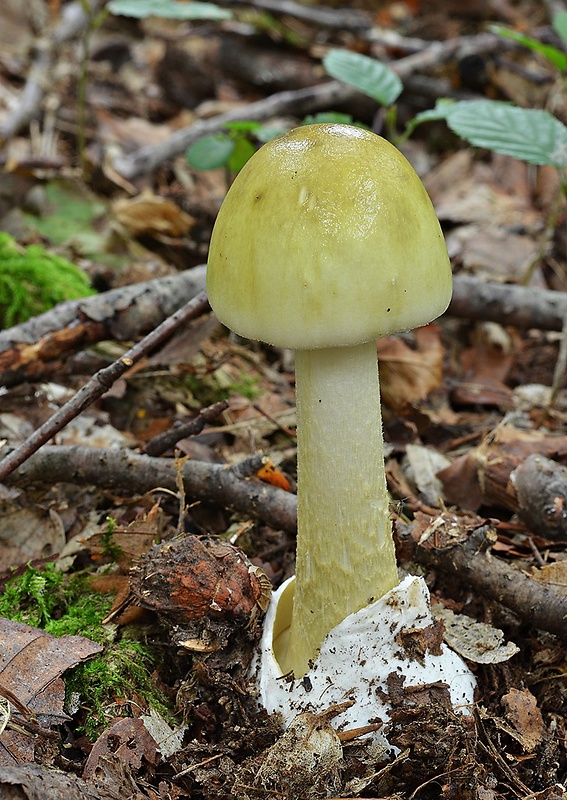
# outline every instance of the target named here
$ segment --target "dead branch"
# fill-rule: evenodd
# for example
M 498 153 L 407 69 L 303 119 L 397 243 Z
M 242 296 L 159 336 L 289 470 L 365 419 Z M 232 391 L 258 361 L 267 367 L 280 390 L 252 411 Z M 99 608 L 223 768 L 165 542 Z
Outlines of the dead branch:
M 222 412 L 227 409 L 229 405 L 227 401 L 223 400 L 215 403 L 201 410 L 197 416 L 185 422 L 176 422 L 171 429 L 158 434 L 147 442 L 142 449 L 142 452 L 150 456 L 159 456 L 171 449 L 182 439 L 198 434 L 204 429 L 205 425 L 210 423 L 217 419 Z
M 338 81 L 329 81 L 318 86 L 276 93 L 266 98 L 205 120 L 198 120 L 190 126 L 176 131 L 167 141 L 144 147 L 129 155 L 116 157 L 112 165 L 114 170 L 129 180 L 151 173 L 164 162 L 182 153 L 195 141 L 205 135 L 220 132 L 227 123 L 242 120 L 261 121 L 273 116 L 292 114 L 299 116 L 318 110 L 344 104 L 358 95 L 358 91 Z M 403 79 L 417 71 L 424 70 L 443 63 L 456 56 L 471 52 L 480 53 L 490 52 L 503 47 L 502 38 L 492 34 L 482 34 L 471 37 L 461 37 L 441 43 L 434 43 L 422 50 L 390 64 L 390 68 Z
M 55 475 L 60 482 L 96 486 L 100 488 L 139 494 L 149 492 L 161 487 L 174 492 L 178 491 L 175 460 L 135 454 L 124 450 L 102 449 L 79 446 L 48 446 L 33 455 L 9 477 L 7 483 L 52 485 Z M 187 501 L 200 500 L 213 503 L 266 521 L 276 529 L 294 531 L 296 526 L 296 503 L 295 496 L 255 480 L 249 480 L 240 476 L 252 474 L 261 467 L 265 459 L 262 455 L 247 460 L 245 471 L 239 464 L 233 468 L 191 460 L 187 461 L 182 468 L 182 473 Z
M 525 329 L 534 328 L 545 330 L 562 331 L 564 315 L 567 311 L 567 293 L 530 287 L 489 282 L 470 276 L 459 275 L 454 278 L 453 297 L 447 313 L 460 318 L 492 321 Z
M 555 592 L 544 584 L 532 579 L 486 552 L 489 526 L 481 525 L 465 542 L 444 550 L 426 548 L 415 541 L 412 535 L 412 524 L 402 525 L 397 523 L 396 533 L 401 546 L 413 561 L 439 570 L 476 589 L 480 596 L 487 597 L 511 609 L 519 618 L 536 627 L 561 636 L 567 633 L 567 596 Z M 54 475 L 62 482 L 95 486 L 129 493 L 145 493 L 161 487 L 177 492 L 175 461 L 170 459 L 156 458 L 119 450 L 107 450 L 78 446 L 49 446 L 34 454 L 12 474 L 7 482 L 27 485 L 36 483 L 52 485 Z M 296 533 L 297 500 L 295 495 L 255 480 L 242 479 L 238 474 L 238 464 L 235 469 L 189 460 L 183 465 L 182 474 L 187 498 L 214 503 L 264 521 L 275 529 Z M 256 463 L 250 459 L 245 474 L 251 474 Z
M 11 114 L 7 115 L 0 127 L 0 143 L 3 143 L 23 129 L 30 121 L 39 117 L 44 97 L 50 86 L 50 75 L 54 59 L 60 50 L 62 44 L 79 36 L 88 26 L 90 17 L 85 11 L 84 4 L 80 2 L 74 2 L 64 7 L 60 21 L 54 30 L 50 32 L 35 44 L 36 55 L 30 69 L 26 84 L 20 95 L 20 101 Z M 95 14 L 102 5 L 102 0 L 90 0 L 91 14 Z
M 49 311 L 26 322 L 0 332 L 0 385 L 12 386 L 27 380 L 34 380 L 58 370 L 61 357 L 101 340 L 130 341 L 153 330 L 180 307 L 204 290 L 206 268 L 202 266 L 172 276 L 139 283 L 78 300 L 61 303 Z
M 166 341 L 183 324 L 205 312 L 209 307 L 205 292 L 202 292 L 183 306 L 143 339 L 132 347 L 119 359 L 109 366 L 96 373 L 86 385 L 81 388 L 77 394 L 21 444 L 0 462 L 0 482 L 26 460 L 66 425 L 106 392 L 114 382 L 144 356 Z
M 268 12 L 278 17 L 285 16 L 292 17 L 323 28 L 345 30 L 358 33 L 362 33 L 372 25 L 371 17 L 366 13 L 353 9 L 340 8 L 334 9 L 302 5 L 291 0 L 222 0 L 221 5 L 231 7 L 246 7 Z
M 194 297 L 204 288 L 206 268 L 202 265 L 175 275 L 109 291 L 100 295 L 60 304 L 48 312 L 17 326 L 0 332 L 0 385 L 13 386 L 25 381 L 42 378 L 61 368 L 60 357 L 96 342 L 105 340 L 128 341 L 153 329 L 181 305 Z M 454 280 L 453 298 L 447 313 L 460 318 L 493 321 L 522 328 L 536 328 L 561 331 L 567 308 L 567 294 L 555 291 L 489 282 L 471 276 L 457 275 Z

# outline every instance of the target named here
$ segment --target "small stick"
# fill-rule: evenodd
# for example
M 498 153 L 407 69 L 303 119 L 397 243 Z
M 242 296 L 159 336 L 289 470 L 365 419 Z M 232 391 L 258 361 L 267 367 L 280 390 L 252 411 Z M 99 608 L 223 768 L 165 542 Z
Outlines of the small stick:
M 2 461 L 0 463 L 0 481 L 4 480 L 10 473 L 21 465 L 44 444 L 102 395 L 133 365 L 149 352 L 165 342 L 180 326 L 208 310 L 208 300 L 205 292 L 203 291 L 173 314 L 111 365 L 97 372 L 79 392 Z

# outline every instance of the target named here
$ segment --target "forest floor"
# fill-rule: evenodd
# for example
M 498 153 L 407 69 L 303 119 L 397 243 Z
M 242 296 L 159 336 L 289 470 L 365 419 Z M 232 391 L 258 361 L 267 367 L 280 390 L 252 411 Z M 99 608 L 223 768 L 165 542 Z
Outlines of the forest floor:
M 294 572 L 296 455 L 293 354 L 236 338 L 216 321 L 202 292 L 211 227 L 233 176 L 229 168 L 195 169 L 185 151 L 205 134 L 222 133 L 244 153 L 259 146 L 265 127 L 286 130 L 322 112 L 345 115 L 394 140 L 408 121 L 441 98 L 506 100 L 525 108 L 547 108 L 567 123 L 567 96 L 559 73 L 541 56 L 486 31 L 493 22 L 559 47 L 550 23 L 562 3 L 538 2 L 357 2 L 348 6 L 225 0 L 226 19 L 195 21 L 105 15 L 80 3 L 4 0 L 0 12 L 0 229 L 13 238 L 20 256 L 30 244 L 77 264 L 97 293 L 19 322 L 33 282 L 48 274 L 36 264 L 33 280 L 18 295 L 0 259 L 0 456 L 17 459 L 0 467 L 0 797 L 107 800 L 362 797 L 378 800 L 556 800 L 567 797 L 567 350 L 567 216 L 556 170 L 468 146 L 439 121 L 422 125 L 400 146 L 423 180 L 443 227 L 455 277 L 454 299 L 444 317 L 415 332 L 382 338 L 378 346 L 388 485 L 398 560 L 405 571 L 425 576 L 449 645 L 466 659 L 479 684 L 472 714 L 455 714 L 442 691 L 418 698 L 397 697 L 386 729 L 397 756 L 373 749 L 367 734 L 341 741 L 342 759 L 331 775 L 304 768 L 305 741 L 292 743 L 279 718 L 259 708 L 248 670 L 262 630 L 263 572 L 275 588 Z M 334 47 L 371 55 L 399 72 L 404 85 L 394 122 L 375 102 L 326 76 L 320 60 Z M 226 135 L 232 119 L 250 123 Z

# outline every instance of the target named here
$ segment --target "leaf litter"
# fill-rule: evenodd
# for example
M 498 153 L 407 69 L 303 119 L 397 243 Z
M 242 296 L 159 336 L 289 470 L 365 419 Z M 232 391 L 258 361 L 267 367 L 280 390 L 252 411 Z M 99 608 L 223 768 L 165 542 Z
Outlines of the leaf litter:
M 553 476 L 560 488 L 565 459 L 565 397 L 549 407 L 545 390 L 551 384 L 560 335 L 446 317 L 439 325 L 379 342 L 390 487 L 400 552 L 410 551 L 404 525 L 427 558 L 406 557 L 404 565 L 425 574 L 445 623 L 445 637 L 475 665 L 480 695 L 473 719 L 455 717 L 441 686 L 409 699 L 399 686 L 390 726 L 399 751 L 395 760 L 373 750 L 363 732 L 338 742 L 332 718 L 301 720 L 291 733 L 258 709 L 245 677 L 261 622 L 259 570 L 276 585 L 293 571 L 293 525 L 277 527 L 248 510 L 236 512 L 211 496 L 198 500 L 184 489 L 173 447 L 164 454 L 177 470 L 177 482 L 138 493 L 133 471 L 130 490 L 80 484 L 80 464 L 60 482 L 51 473 L 35 485 L 6 483 L 0 520 L 4 600 L 15 589 L 22 595 L 1 623 L 0 645 L 11 650 L 0 675 L 0 695 L 5 696 L 0 791 L 88 798 L 368 797 L 554 800 L 566 796 L 566 639 L 531 625 L 527 609 L 508 607 L 443 568 L 438 557 L 478 540 L 478 552 L 564 596 L 567 539 L 561 516 L 564 488 L 553 489 L 547 524 L 533 497 L 537 478 Z M 189 27 L 177 37 L 177 24 L 145 19 L 136 31 L 115 18 L 94 35 L 89 108 L 88 189 L 66 176 L 77 118 L 70 66 L 77 67 L 73 47 L 63 44 L 54 90 L 62 113 L 56 138 L 25 129 L 7 142 L 11 169 L 1 181 L 11 209 L 0 206 L 3 228 L 26 244 L 39 241 L 81 265 L 99 291 L 167 275 L 204 262 L 210 228 L 227 186 L 224 170 L 198 173 L 181 158 L 157 167 L 138 184 L 120 174 L 105 149 L 165 144 L 176 129 L 254 99 L 261 90 L 250 70 L 238 73 L 246 49 L 233 30 Z M 134 449 L 221 398 L 229 405 L 196 435 L 179 440 L 178 451 L 201 463 L 231 466 L 268 451 L 272 464 L 244 477 L 255 488 L 266 480 L 292 496 L 295 475 L 293 367 L 288 354 L 237 342 L 206 318 L 126 374 L 77 424 L 60 435 L 61 445 Z M 542 249 L 542 234 L 557 189 L 555 173 L 544 167 L 534 172 L 513 159 L 460 147 L 435 128 L 430 137 L 410 141 L 407 152 L 427 167 L 425 181 L 441 217 L 456 272 L 565 291 L 566 268 L 559 227 Z M 275 52 L 281 67 L 297 61 L 307 85 L 314 79 L 310 57 L 323 45 L 344 45 L 351 34 L 329 34 L 286 18 L 263 20 L 264 49 Z M 436 15 L 418 3 L 388 4 L 378 12 L 379 24 L 400 36 L 451 38 L 482 18 L 475 3 L 466 24 L 450 1 Z M 534 60 L 486 56 L 476 88 L 523 105 L 543 105 L 543 83 L 531 80 Z M 62 402 L 44 386 L 23 381 L 0 394 L 4 438 L 13 446 Z M 0 71 L 2 86 L 16 92 L 14 80 L 25 76 L 34 29 L 19 3 L 7 2 L 4 15 L 13 35 Z M 64 354 L 51 373 L 52 385 L 72 394 L 88 376 L 123 352 L 115 347 L 79 348 L 68 359 Z M 64 632 L 71 601 L 52 584 L 43 592 L 54 561 L 62 577 L 83 576 L 91 617 L 74 612 L 75 633 Z M 540 7 L 519 9 L 493 5 L 505 24 L 546 23 Z M 334 757 L 313 776 L 311 738 L 327 734 Z M 461 63 L 438 69 L 436 79 L 455 85 L 471 80 Z M 47 24 L 58 11 L 36 3 Z M 377 44 L 374 54 L 397 58 L 397 52 Z M 96 667 L 98 683 L 85 683 L 88 670 Z

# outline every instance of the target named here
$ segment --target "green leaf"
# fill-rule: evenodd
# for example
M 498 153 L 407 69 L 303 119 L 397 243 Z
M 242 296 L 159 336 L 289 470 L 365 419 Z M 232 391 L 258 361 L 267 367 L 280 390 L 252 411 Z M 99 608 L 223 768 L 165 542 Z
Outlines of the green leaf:
M 534 52 L 540 53 L 548 59 L 555 67 L 561 71 L 567 70 L 567 54 L 566 54 L 554 46 L 545 44 L 539 41 L 507 28 L 499 25 L 491 25 L 489 30 L 504 37 L 512 40 L 527 47 Z
M 228 161 L 228 167 L 233 172 L 239 172 L 246 163 L 256 151 L 256 149 L 252 143 L 247 139 L 243 138 L 239 138 L 234 143 L 233 151 Z
M 185 20 L 194 20 L 205 19 L 218 21 L 232 18 L 232 13 L 212 3 L 202 2 L 177 2 L 177 0 L 110 0 L 106 7 L 112 14 L 143 19 L 152 16 L 165 18 Z
M 560 12 L 556 14 L 552 22 L 553 29 L 567 45 L 567 10 Z
M 227 122 L 224 127 L 231 131 L 242 132 L 255 132 L 262 127 L 262 123 L 252 120 L 238 120 L 231 122 Z
M 226 135 L 222 134 L 211 134 L 198 139 L 194 144 L 189 147 L 186 153 L 186 157 L 189 164 L 194 168 L 200 170 L 210 170 L 219 168 L 227 164 L 233 152 L 236 143 Z
M 384 64 L 372 58 L 346 50 L 334 49 L 328 52 L 322 61 L 327 73 L 332 77 L 352 86 L 383 105 L 390 105 L 396 100 L 402 90 L 402 83 L 398 76 Z
M 433 121 L 446 120 L 450 112 L 450 110 L 455 104 L 454 100 L 441 98 L 437 102 L 435 108 L 424 111 L 419 113 L 407 123 L 403 136 L 404 141 L 410 136 L 418 125 L 426 122 Z
M 479 101 L 464 101 L 448 105 L 444 111 L 448 126 L 457 134 L 474 146 L 486 148 L 498 153 L 505 154 L 530 163 L 563 168 L 567 166 L 567 127 L 546 111 L 520 108 L 499 101 L 481 100 Z

